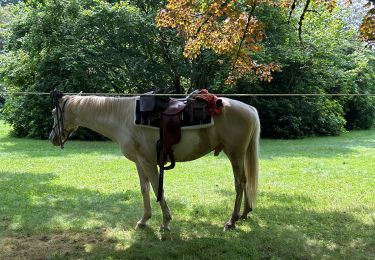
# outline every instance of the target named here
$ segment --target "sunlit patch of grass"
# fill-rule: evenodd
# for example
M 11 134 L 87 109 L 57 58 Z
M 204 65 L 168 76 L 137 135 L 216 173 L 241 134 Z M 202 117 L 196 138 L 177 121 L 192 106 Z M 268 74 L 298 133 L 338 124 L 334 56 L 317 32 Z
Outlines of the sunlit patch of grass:
M 261 166 L 257 206 L 248 220 L 238 222 L 236 230 L 224 233 L 221 229 L 233 210 L 234 188 L 230 163 L 223 154 L 217 157 L 209 155 L 190 163 L 178 163 L 175 169 L 165 174 L 165 191 L 173 216 L 171 232 L 160 233 L 158 229 L 162 218 L 160 209 L 152 193 L 153 217 L 145 230 L 134 230 L 135 223 L 142 215 L 143 207 L 138 178 L 134 164 L 124 159 L 116 145 L 111 142 L 92 142 L 68 141 L 64 150 L 54 147 L 47 141 L 14 138 L 7 136 L 10 128 L 0 121 L 0 251 L 5 258 L 44 258 L 65 259 L 69 258 L 116 259 L 162 259 L 186 258 L 251 259 L 264 258 L 301 259 L 322 258 L 371 259 L 375 257 L 375 170 L 375 130 L 350 132 L 338 137 L 308 138 L 301 140 L 261 140 Z

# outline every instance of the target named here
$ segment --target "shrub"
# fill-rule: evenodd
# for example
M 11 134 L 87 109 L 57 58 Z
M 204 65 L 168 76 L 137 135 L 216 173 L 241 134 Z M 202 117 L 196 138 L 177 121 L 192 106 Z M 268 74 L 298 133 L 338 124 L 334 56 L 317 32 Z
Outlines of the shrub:
M 277 97 L 275 98 L 269 97 L 255 99 L 251 102 L 258 110 L 261 122 L 262 132 L 262 137 L 281 138 L 300 138 L 304 136 L 315 135 L 337 135 L 344 130 L 345 120 L 343 116 L 343 111 L 341 106 L 337 101 L 322 97 Z
M 47 114 L 51 115 L 51 101 L 44 96 L 25 95 L 27 96 L 13 96 L 8 98 L 5 104 L 3 112 L 3 116 L 6 120 L 9 123 L 13 126 L 12 135 L 17 136 L 24 136 L 42 138 L 47 138 L 53 122 L 52 116 L 45 117 Z
M 371 96 L 355 96 L 347 101 L 345 105 L 345 118 L 347 122 L 346 128 L 350 130 L 355 129 L 368 129 L 374 126 L 375 112 L 375 98 Z
M 167 80 L 166 65 L 157 62 L 154 46 L 150 46 L 150 25 L 146 19 L 139 14 L 137 9 L 125 2 L 111 4 L 104 1 L 67 1 L 49 1 L 30 7 L 26 1 L 10 8 L 9 20 L 6 27 L 4 51 L 0 56 L 0 78 L 8 91 L 48 92 L 56 88 L 64 92 L 74 92 L 105 93 L 139 91 L 141 87 L 150 84 L 154 86 L 163 86 Z M 4 107 L 4 119 L 13 126 L 13 134 L 20 137 L 26 136 L 30 137 L 43 138 L 47 137 L 52 125 L 51 108 L 51 101 L 49 96 L 28 96 L 11 96 Z M 81 130 L 75 137 L 89 139 L 97 138 L 97 135 L 87 130 Z M 145 53 L 142 44 L 147 45 L 151 60 Z

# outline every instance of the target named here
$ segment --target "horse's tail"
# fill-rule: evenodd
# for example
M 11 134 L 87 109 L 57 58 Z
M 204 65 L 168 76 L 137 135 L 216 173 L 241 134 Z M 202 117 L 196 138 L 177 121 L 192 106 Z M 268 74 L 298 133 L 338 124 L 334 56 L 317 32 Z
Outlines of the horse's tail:
M 260 124 L 258 114 L 256 113 L 254 125 L 254 129 L 249 143 L 247 149 L 244 162 L 245 173 L 247 181 L 246 186 L 246 195 L 247 193 L 249 203 L 251 208 L 254 208 L 256 200 L 258 182 L 259 162 L 259 152 L 258 145 L 259 147 L 260 129 Z

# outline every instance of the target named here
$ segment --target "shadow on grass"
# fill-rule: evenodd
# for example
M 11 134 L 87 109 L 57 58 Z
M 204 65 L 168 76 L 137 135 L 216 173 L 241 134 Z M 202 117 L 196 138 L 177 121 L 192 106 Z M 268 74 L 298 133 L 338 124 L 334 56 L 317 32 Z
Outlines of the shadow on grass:
M 238 222 L 238 229 L 228 232 L 222 232 L 222 226 L 215 220 L 220 219 L 224 222 L 230 213 L 230 206 L 216 205 L 205 211 L 206 205 L 198 205 L 189 208 L 178 200 L 171 200 L 170 205 L 175 218 L 172 222 L 172 231 L 162 234 L 157 231 L 154 224 L 144 230 L 134 231 L 133 226 L 142 213 L 142 201 L 140 192 L 126 191 L 122 193 L 104 194 L 92 190 L 53 185 L 53 180 L 58 177 L 51 173 L 39 174 L 24 173 L 20 174 L 0 173 L 0 250 L 6 258 L 44 258 L 141 259 L 170 259 L 181 258 L 204 259 L 263 259 L 280 258 L 284 259 L 339 258 L 354 259 L 371 258 L 375 257 L 375 230 L 373 226 L 361 222 L 349 212 L 332 211 L 328 212 L 314 211 L 315 203 L 309 197 L 281 195 L 270 192 L 264 192 L 259 195 L 272 203 L 266 206 L 259 205 L 249 220 Z M 217 196 L 223 196 L 232 203 L 234 194 L 219 191 Z M 152 220 L 158 222 L 162 219 L 157 212 Z M 161 210 L 154 208 L 154 213 Z
M 91 226 L 98 227 L 105 226 L 109 227 L 120 223 L 125 226 L 134 224 L 135 220 L 135 214 L 141 217 L 142 209 L 141 193 L 130 190 L 127 190 L 121 193 L 102 194 L 94 190 L 85 188 L 79 189 L 73 187 L 53 185 L 52 183 L 57 176 L 51 173 L 38 174 L 26 173 L 8 173 L 0 172 L 0 232 L 10 230 L 27 233 L 38 231 L 47 231 L 51 228 L 57 230 L 63 230 L 67 227 L 72 230 L 77 230 L 84 229 Z

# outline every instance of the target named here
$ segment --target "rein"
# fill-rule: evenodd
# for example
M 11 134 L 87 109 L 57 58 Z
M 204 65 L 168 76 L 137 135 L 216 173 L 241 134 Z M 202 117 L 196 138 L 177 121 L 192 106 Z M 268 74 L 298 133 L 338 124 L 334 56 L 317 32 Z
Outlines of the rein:
M 55 90 L 51 92 L 51 96 L 53 100 L 53 105 L 56 110 L 56 119 L 57 123 L 52 129 L 53 132 L 58 136 L 61 149 L 64 149 L 64 145 L 65 141 L 68 139 L 67 137 L 64 142 L 62 139 L 62 135 L 64 130 L 64 117 L 65 107 L 67 100 L 65 100 L 61 108 L 59 100 L 65 95 L 63 93 L 57 90 Z M 57 132 L 56 129 L 55 129 L 57 126 Z M 69 133 L 68 136 L 69 138 Z

